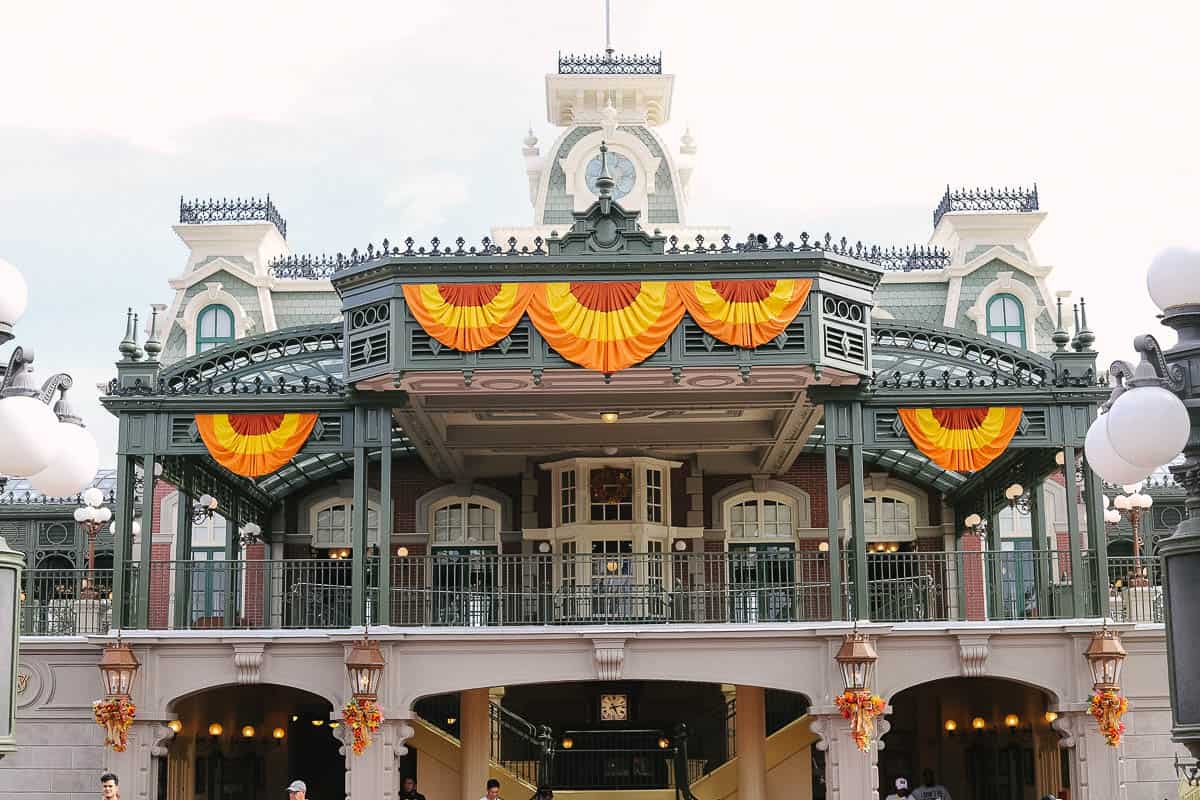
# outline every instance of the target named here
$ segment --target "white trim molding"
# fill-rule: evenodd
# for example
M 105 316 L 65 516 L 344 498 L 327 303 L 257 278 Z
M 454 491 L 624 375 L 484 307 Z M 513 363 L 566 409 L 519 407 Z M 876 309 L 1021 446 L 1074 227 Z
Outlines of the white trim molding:
M 240 339 L 246 336 L 255 326 L 255 322 L 232 294 L 224 290 L 223 285 L 219 282 L 206 282 L 205 290 L 195 295 L 188 301 L 176 323 L 182 328 L 186 337 L 186 356 L 196 355 L 197 339 L 196 329 L 198 317 L 202 310 L 211 305 L 224 305 L 231 311 L 234 321 L 234 340 Z

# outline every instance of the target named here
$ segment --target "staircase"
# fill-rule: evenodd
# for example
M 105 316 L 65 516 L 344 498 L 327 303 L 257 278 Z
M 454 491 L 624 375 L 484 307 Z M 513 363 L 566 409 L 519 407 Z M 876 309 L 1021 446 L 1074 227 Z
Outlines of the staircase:
M 417 751 L 419 760 L 418 772 L 420 789 L 427 797 L 448 798 L 456 797 L 460 793 L 461 755 L 460 740 L 422 719 L 413 719 L 414 736 L 406 743 Z M 532 796 L 536 791 L 536 786 L 516 774 L 521 768 L 517 765 L 505 765 L 489 760 L 489 777 L 500 780 L 504 796 L 518 800 Z
M 778 798 L 789 800 L 810 800 L 812 788 L 812 762 L 811 747 L 820 738 L 811 731 L 811 718 L 805 715 L 785 726 L 766 739 L 766 759 L 768 798 L 737 798 L 737 773 L 738 757 L 735 756 L 691 784 L 691 792 L 697 800 L 772 800 Z

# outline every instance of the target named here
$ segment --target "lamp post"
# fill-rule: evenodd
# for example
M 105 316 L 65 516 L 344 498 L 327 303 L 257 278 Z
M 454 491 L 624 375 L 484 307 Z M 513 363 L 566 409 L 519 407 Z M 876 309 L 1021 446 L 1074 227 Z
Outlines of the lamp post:
M 1176 248 L 1163 251 L 1152 263 L 1147 274 L 1147 286 L 1153 302 L 1162 310 L 1161 321 L 1178 333 L 1177 344 L 1164 353 L 1151 335 L 1138 336 L 1133 345 L 1142 358 L 1136 367 L 1122 361 L 1113 362 L 1109 372 L 1115 387 L 1102 415 L 1089 428 L 1085 445 L 1088 462 L 1101 477 L 1117 485 L 1131 484 L 1148 476 L 1157 466 L 1171 462 L 1182 449 L 1185 460 L 1169 469 L 1187 492 L 1187 516 L 1158 547 L 1163 560 L 1163 585 L 1174 740 L 1184 743 L 1194 756 L 1200 756 L 1200 680 L 1200 629 L 1194 612 L 1200 605 L 1200 252 Z
M 1112 508 L 1105 511 L 1105 521 L 1114 524 L 1119 522 L 1122 511 L 1128 515 L 1133 534 L 1133 573 L 1130 580 L 1130 586 L 1148 586 L 1149 582 L 1141 562 L 1143 543 L 1141 533 L 1142 515 L 1152 507 L 1153 499 L 1150 495 L 1141 493 L 1142 482 L 1122 486 L 1124 494 L 1116 496 L 1112 502 Z
M 112 520 L 112 511 L 103 504 L 104 496 L 102 491 L 95 487 L 90 487 L 81 494 L 84 505 L 74 511 L 74 520 L 85 529 L 88 542 L 88 575 L 86 584 L 80 594 L 81 599 L 95 599 L 97 595 L 94 578 L 95 562 L 95 544 L 96 538 L 101 529 Z
M 22 554 L 8 547 L 4 539 L 0 536 L 0 759 L 17 749 L 15 734 L 16 700 L 16 677 L 18 661 L 19 630 L 18 621 L 21 574 L 24 563 Z

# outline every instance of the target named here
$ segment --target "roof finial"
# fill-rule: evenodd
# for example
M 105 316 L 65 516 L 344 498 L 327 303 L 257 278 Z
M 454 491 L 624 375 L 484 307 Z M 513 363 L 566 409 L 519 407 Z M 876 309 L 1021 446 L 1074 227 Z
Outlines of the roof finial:
M 603 140 L 600 146 L 600 171 L 595 183 L 598 196 L 603 200 L 607 200 L 611 199 L 613 186 L 615 186 L 615 182 L 608 170 L 607 157 L 608 150 L 606 144 Z
M 1089 352 L 1095 341 L 1095 335 L 1090 329 L 1087 322 L 1086 311 L 1086 300 L 1081 296 L 1079 305 L 1080 311 L 1080 327 L 1076 337 L 1078 343 L 1078 347 L 1081 352 Z
M 1071 338 L 1069 333 L 1065 329 L 1063 325 L 1063 309 L 1062 296 L 1057 297 L 1057 326 L 1052 335 L 1052 340 L 1056 346 L 1057 351 L 1062 352 L 1066 351 Z
M 1081 327 L 1080 323 L 1079 304 L 1073 304 L 1074 332 L 1071 342 L 1072 349 L 1079 351 L 1083 350 L 1079 337 Z
M 610 11 L 610 0 L 604 0 L 605 8 L 605 50 L 607 58 L 610 60 L 614 52 L 611 44 Z
M 150 323 L 148 337 L 145 343 L 144 348 L 148 360 L 155 361 L 164 348 L 158 338 L 158 330 L 157 317 L 160 310 L 165 310 L 165 307 L 155 303 L 152 307 L 152 317 Z
M 120 343 L 118 349 L 122 356 L 122 360 L 127 361 L 133 360 L 133 356 L 137 349 L 137 345 L 134 340 L 133 321 L 133 315 L 132 308 L 127 308 L 126 328 L 124 337 Z

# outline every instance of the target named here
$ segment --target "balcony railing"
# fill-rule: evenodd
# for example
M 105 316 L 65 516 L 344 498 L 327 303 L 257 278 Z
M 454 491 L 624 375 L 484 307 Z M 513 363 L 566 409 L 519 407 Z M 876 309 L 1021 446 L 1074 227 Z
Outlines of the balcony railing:
M 828 553 L 761 549 L 715 553 L 656 553 L 508 555 L 460 550 L 392 559 L 388 593 L 381 597 L 378 558 L 368 558 L 363 615 L 370 624 L 380 624 L 383 601 L 388 603 L 390 625 L 410 627 L 484 627 L 536 625 L 805 623 L 834 619 Z M 865 608 L 858 610 L 852 557 L 840 564 L 843 616 L 886 622 L 973 620 L 1065 619 L 1098 616 L 1101 591 L 1106 591 L 1110 616 L 1138 622 L 1162 622 L 1161 568 L 1159 558 L 1108 558 L 1108 575 L 1101 585 L 1093 554 L 1083 552 L 1080 588 L 1073 584 L 1070 554 L 1064 551 L 868 553 Z M 354 620 L 351 560 L 300 559 L 237 561 L 166 561 L 150 563 L 148 614 L 138 600 L 140 565 L 130 565 L 126 575 L 125 628 L 223 629 L 347 628 Z M 30 570 L 24 578 L 21 624 L 24 635 L 80 635 L 106 632 L 112 620 L 112 570 Z

